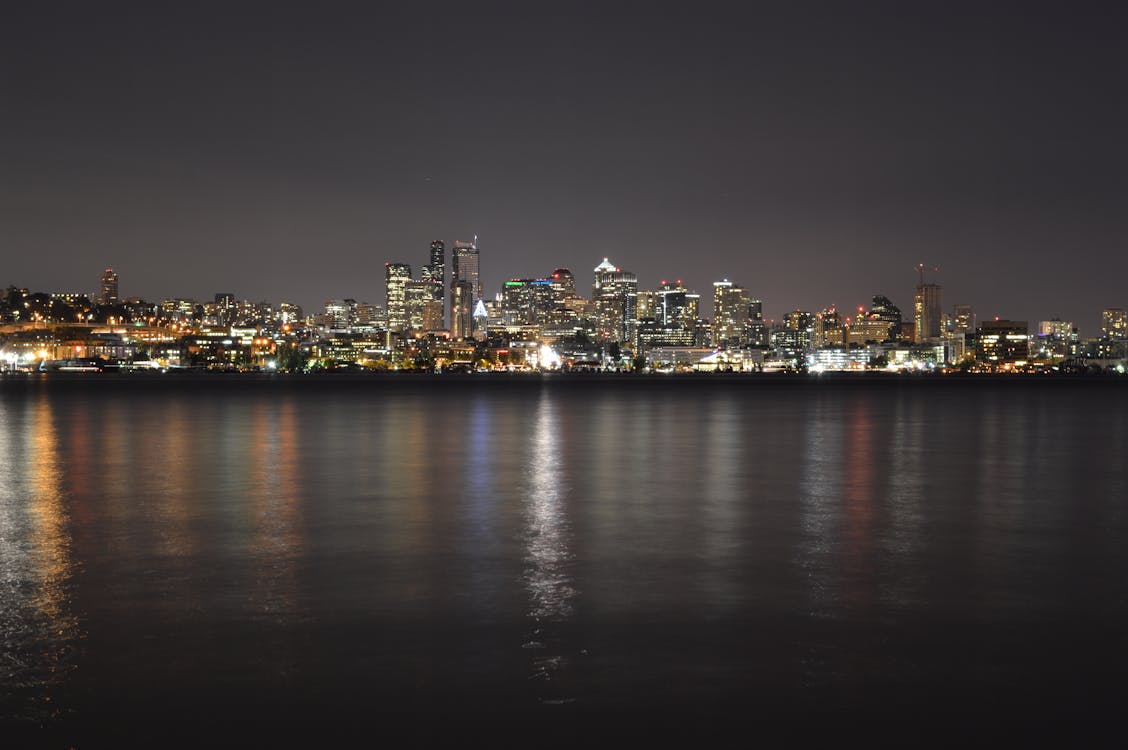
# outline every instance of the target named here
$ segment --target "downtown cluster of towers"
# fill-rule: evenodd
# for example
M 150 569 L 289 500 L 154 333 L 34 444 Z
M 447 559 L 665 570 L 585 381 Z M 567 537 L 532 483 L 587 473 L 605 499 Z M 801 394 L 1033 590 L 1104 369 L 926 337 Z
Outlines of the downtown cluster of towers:
M 100 355 L 111 359 L 146 354 L 163 362 L 213 366 L 289 366 L 286 361 L 331 361 L 388 365 L 457 361 L 542 366 L 537 347 L 550 348 L 552 361 L 632 368 L 673 363 L 696 366 L 709 359 L 717 368 L 764 369 L 773 368 L 864 369 L 891 364 L 900 366 L 974 363 L 988 369 L 1059 364 L 1073 358 L 1086 367 L 1095 359 L 1105 368 L 1128 366 L 1128 313 L 1118 308 L 1103 310 L 1101 337 L 1082 341 L 1071 321 L 1043 320 L 1032 333 L 1026 321 L 978 320 L 970 305 L 943 306 L 942 287 L 921 277 L 914 291 L 912 313 L 906 317 L 888 296 L 874 295 L 871 306 L 846 315 L 831 307 L 817 312 L 793 310 L 777 321 L 764 321 L 761 300 L 727 278 L 712 283 L 712 319 L 702 317 L 701 296 L 678 280 L 661 282 L 655 290 L 640 289 L 637 276 L 605 258 L 592 269 L 590 296 L 579 294 L 575 274 L 559 267 L 542 278 L 510 278 L 492 298 L 483 293 L 478 238 L 470 241 L 431 242 L 427 261 L 415 276 L 409 263 L 386 262 L 384 305 L 341 299 L 326 301 L 323 311 L 307 316 L 296 304 L 238 301 L 233 293 L 217 293 L 213 303 L 179 298 L 154 302 L 119 296 L 117 272 L 106 268 L 97 294 L 31 292 L 11 286 L 0 300 L 0 354 L 22 360 Z

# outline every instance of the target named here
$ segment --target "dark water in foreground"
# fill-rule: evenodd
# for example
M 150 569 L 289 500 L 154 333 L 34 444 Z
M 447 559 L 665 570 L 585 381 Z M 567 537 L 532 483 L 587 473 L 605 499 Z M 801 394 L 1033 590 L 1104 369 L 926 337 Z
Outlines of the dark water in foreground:
M 261 732 L 412 731 L 421 737 L 456 728 L 522 727 L 533 738 L 578 728 L 683 731 L 761 720 L 954 723 L 1117 720 L 1128 701 L 1128 386 L 1100 381 L 844 381 L 807 385 L 770 379 L 332 379 L 92 379 L 0 380 L 0 716 L 9 727 L 79 740 L 140 732 L 175 737 L 182 729 Z

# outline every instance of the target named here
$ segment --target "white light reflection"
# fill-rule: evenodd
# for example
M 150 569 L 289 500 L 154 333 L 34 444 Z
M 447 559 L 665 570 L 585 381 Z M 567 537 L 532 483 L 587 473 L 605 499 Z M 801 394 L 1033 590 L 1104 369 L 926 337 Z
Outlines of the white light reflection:
M 533 622 L 533 628 L 523 647 L 534 651 L 531 678 L 540 682 L 539 696 L 542 703 L 565 703 L 574 699 L 565 696 L 564 679 L 570 658 L 563 642 L 561 627 L 573 614 L 573 603 L 576 593 L 570 571 L 573 555 L 570 549 L 571 533 L 564 505 L 567 492 L 559 466 L 562 454 L 558 446 L 558 421 L 549 395 L 543 395 L 539 405 L 533 441 L 528 456 L 526 471 L 528 491 L 525 509 L 525 567 L 524 580 L 529 599 L 529 615 Z

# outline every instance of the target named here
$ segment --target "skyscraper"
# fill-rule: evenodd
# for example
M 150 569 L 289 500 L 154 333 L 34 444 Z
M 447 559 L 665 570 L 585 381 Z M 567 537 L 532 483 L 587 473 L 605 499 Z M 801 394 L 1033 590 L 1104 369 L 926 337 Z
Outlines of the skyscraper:
M 385 263 L 386 308 L 388 331 L 403 331 L 407 329 L 409 324 L 407 306 L 406 287 L 411 278 L 411 270 L 410 265 L 403 263 Z
M 107 268 L 101 275 L 101 291 L 100 300 L 102 305 L 112 305 L 119 303 L 118 280 L 118 275 L 111 269 Z
M 637 277 L 634 273 L 623 271 L 605 259 L 594 269 L 592 302 L 596 310 L 596 317 L 600 337 L 608 341 L 629 342 L 633 340 L 636 321 L 637 287 Z
M 473 332 L 473 315 L 475 304 L 481 297 L 479 266 L 480 257 L 475 238 L 474 242 L 455 241 L 452 249 L 451 278 L 451 296 L 450 300 L 451 316 L 450 322 L 452 338 L 469 338 Z
M 436 330 L 443 327 L 443 318 L 445 314 L 445 243 L 440 240 L 434 240 L 430 246 L 430 262 L 423 266 L 421 273 L 421 281 L 431 282 L 435 285 L 429 288 L 434 290 L 433 299 L 438 300 L 439 314 L 439 324 Z M 429 306 L 432 310 L 432 314 L 427 319 L 434 323 L 433 306 Z
M 748 327 L 751 303 L 746 290 L 725 279 L 714 283 L 714 294 L 713 305 L 714 319 L 713 328 L 715 345 L 732 347 L 741 346 L 748 343 Z
M 939 339 L 941 332 L 942 286 L 932 283 L 917 284 L 914 296 L 914 313 L 915 343 L 925 343 Z

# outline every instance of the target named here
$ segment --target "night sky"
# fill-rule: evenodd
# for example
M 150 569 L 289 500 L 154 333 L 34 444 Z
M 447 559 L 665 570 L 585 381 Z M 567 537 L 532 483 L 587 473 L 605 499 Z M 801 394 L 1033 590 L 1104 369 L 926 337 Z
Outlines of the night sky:
M 592 269 L 603 257 L 638 273 L 642 289 L 678 277 L 710 298 L 712 281 L 728 276 L 764 299 L 769 318 L 791 309 L 852 308 L 883 292 L 909 314 L 918 261 L 941 268 L 928 276 L 944 285 L 944 304 L 971 303 L 982 317 L 1072 319 L 1093 336 L 1102 307 L 1128 306 L 1128 4 L 1122 3 L 703 3 L 517 3 L 261 4 L 29 2 L 5 8 L 0 29 L 0 282 L 44 290 L 93 291 L 105 265 L 119 271 L 122 296 L 209 298 L 220 290 L 255 300 L 294 301 L 313 311 L 330 297 L 382 302 L 384 261 L 425 264 L 430 241 L 479 238 L 485 287 L 492 295 L 503 279 L 572 267 L 586 296 Z

